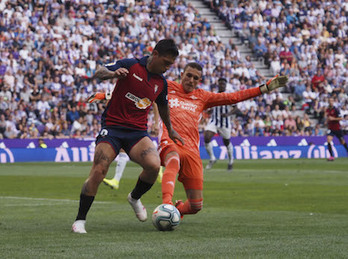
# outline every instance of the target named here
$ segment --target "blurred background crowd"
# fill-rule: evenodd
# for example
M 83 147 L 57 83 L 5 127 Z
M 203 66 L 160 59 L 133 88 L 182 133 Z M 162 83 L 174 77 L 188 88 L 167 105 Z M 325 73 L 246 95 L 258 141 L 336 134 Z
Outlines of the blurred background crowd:
M 242 58 L 237 46 L 231 41 L 224 45 L 210 23 L 188 1 L 166 0 L 148 1 L 108 0 L 42 1 L 1 0 L 0 5 L 0 138 L 94 138 L 100 129 L 100 118 L 104 109 L 103 104 L 88 104 L 84 101 L 94 92 L 112 90 L 115 84 L 113 80 L 100 82 L 92 78 L 97 66 L 127 58 L 138 58 L 151 53 L 156 42 L 164 38 L 174 38 L 179 47 L 180 54 L 176 62 L 165 75 L 168 80 L 180 80 L 180 74 L 187 62 L 196 61 L 204 67 L 204 76 L 200 87 L 209 91 L 216 91 L 218 77 L 227 78 L 229 91 L 236 91 L 260 85 L 268 80 L 254 67 L 253 60 L 261 60 L 276 74 L 288 75 L 290 79 L 285 92 L 277 92 L 238 104 L 236 113 L 231 119 L 233 123 L 232 136 L 325 135 L 325 113 L 329 97 L 334 97 L 336 105 L 346 119 L 342 121 L 342 128 L 348 133 L 348 116 L 347 23 L 348 1 L 264 1 L 205 1 L 227 26 L 235 31 L 242 42 L 252 49 L 252 55 Z M 149 114 L 149 132 L 153 135 L 153 113 Z M 201 131 L 207 119 L 206 115 L 201 124 Z

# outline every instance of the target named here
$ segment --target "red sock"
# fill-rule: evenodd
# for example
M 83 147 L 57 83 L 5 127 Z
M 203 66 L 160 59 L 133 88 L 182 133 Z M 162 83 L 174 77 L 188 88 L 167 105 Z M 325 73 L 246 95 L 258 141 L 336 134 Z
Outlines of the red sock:
M 173 156 L 167 162 L 165 166 L 165 169 L 163 173 L 162 182 L 162 202 L 168 204 L 173 204 L 172 199 L 174 192 L 176 177 L 179 171 L 180 167 L 179 157 Z
M 177 208 L 181 214 L 181 215 L 190 214 L 195 214 L 202 209 L 203 205 L 203 199 L 189 199 L 184 202 L 186 203 L 181 203 L 181 204 L 177 206 Z

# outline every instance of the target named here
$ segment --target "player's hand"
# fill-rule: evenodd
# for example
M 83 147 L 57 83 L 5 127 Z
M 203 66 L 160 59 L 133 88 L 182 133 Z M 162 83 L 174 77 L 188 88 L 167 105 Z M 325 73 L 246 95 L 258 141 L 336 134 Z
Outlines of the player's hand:
M 87 99 L 88 104 L 89 103 L 97 103 L 102 102 L 106 100 L 110 100 L 112 95 L 111 93 L 106 93 L 98 92 L 93 94 Z
M 180 141 L 182 145 L 184 145 L 184 141 L 178 133 L 173 129 L 170 131 L 168 131 L 170 139 L 171 138 L 177 145 L 177 141 Z
M 90 103 L 100 102 L 105 100 L 106 99 L 105 97 L 105 93 L 98 92 L 93 94 L 89 97 L 88 96 L 87 102 Z
M 286 86 L 286 84 L 288 80 L 288 76 L 281 76 L 277 75 L 271 79 L 265 84 L 260 86 L 260 89 L 262 93 L 268 93 L 278 88 Z
M 120 67 L 122 68 L 120 68 L 115 71 L 114 72 L 114 77 L 118 78 L 119 79 L 125 78 L 128 74 L 129 73 L 128 69 L 124 68 Z

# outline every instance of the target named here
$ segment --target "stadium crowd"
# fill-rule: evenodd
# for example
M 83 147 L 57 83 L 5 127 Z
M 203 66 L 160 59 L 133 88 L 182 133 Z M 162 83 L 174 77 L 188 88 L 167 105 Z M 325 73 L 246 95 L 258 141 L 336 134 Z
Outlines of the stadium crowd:
M 234 5 L 234 1 L 223 1 L 205 0 L 206 4 L 211 7 L 229 28 L 234 30 L 243 43 L 251 48 L 255 59 L 261 60 L 276 74 L 289 75 L 289 80 L 287 93 L 291 94 L 298 106 L 308 114 L 312 115 L 318 121 L 318 125 L 309 126 L 315 129 L 325 124 L 325 111 L 328 106 L 328 97 L 335 97 L 335 106 L 341 110 L 341 115 L 346 119 L 341 123 L 346 135 L 348 131 L 347 125 L 348 113 L 348 71 L 347 67 L 348 41 L 347 33 L 348 0 L 316 1 L 307 0 L 303 1 L 238 1 L 238 5 Z M 297 128 L 308 128 L 307 115 L 300 123 L 296 123 Z M 283 115 L 283 123 L 287 117 Z M 295 118 L 296 122 L 301 119 Z
M 232 42 L 223 44 L 206 18 L 202 17 L 189 2 L 173 0 L 142 1 L 122 0 L 117 1 L 97 0 L 63 1 L 55 0 L 41 1 L 1 0 L 0 5 L 0 138 L 74 138 L 95 137 L 99 131 L 103 104 L 86 104 L 86 98 L 95 91 L 111 91 L 116 81 L 99 82 L 92 78 L 97 66 L 125 58 L 141 57 L 150 53 L 156 42 L 164 38 L 174 38 L 179 47 L 180 54 L 177 61 L 165 75 L 168 80 L 178 80 L 186 62 L 196 61 L 204 67 L 204 79 L 199 87 L 216 92 L 217 79 L 224 76 L 228 81 L 229 92 L 257 86 L 267 80 L 254 68 L 252 58 L 262 58 L 275 74 L 285 74 L 290 76 L 286 98 L 284 93 L 277 92 L 238 104 L 238 109 L 233 119 L 232 136 L 305 135 L 323 135 L 321 128 L 325 123 L 325 109 L 328 104 L 328 97 L 333 96 L 343 115 L 348 117 L 347 22 L 348 1 L 315 2 L 311 1 L 241 1 L 235 6 L 233 1 L 206 1 L 228 25 L 235 30 L 241 39 L 253 49 L 254 57 L 242 58 L 237 46 Z M 304 116 L 294 116 L 299 108 L 306 111 Z M 149 128 L 153 129 L 153 113 L 149 118 Z M 308 115 L 315 116 L 317 123 L 313 124 Z M 347 119 L 341 123 L 348 132 Z

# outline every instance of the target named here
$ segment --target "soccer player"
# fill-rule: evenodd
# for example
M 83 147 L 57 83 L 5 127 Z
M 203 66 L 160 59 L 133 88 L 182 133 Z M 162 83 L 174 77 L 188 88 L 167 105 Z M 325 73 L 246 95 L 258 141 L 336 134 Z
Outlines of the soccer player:
M 327 145 L 330 155 L 330 156 L 327 161 L 334 161 L 334 156 L 332 148 L 332 143 L 334 135 L 335 136 L 339 139 L 340 143 L 344 146 L 348 154 L 348 149 L 347 144 L 344 139 L 342 129 L 341 131 L 340 123 L 339 123 L 343 118 L 338 116 L 340 115 L 339 111 L 334 105 L 334 98 L 330 97 L 332 98 L 329 98 L 329 105 L 326 111 L 327 119 L 328 130 L 327 133 Z
M 183 140 L 171 126 L 167 97 L 167 82 L 162 74 L 174 63 L 178 53 L 178 49 L 173 39 L 165 39 L 158 42 L 150 55 L 140 59 L 124 59 L 98 68 L 94 77 L 103 80 L 118 78 L 117 82 L 106 108 L 102 116 L 102 128 L 96 139 L 96 146 L 93 164 L 89 176 L 82 187 L 78 212 L 76 219 L 72 226 L 72 231 L 76 233 L 87 233 L 85 229 L 86 216 L 92 204 L 98 188 L 108 171 L 109 166 L 118 154 L 122 147 L 132 160 L 140 165 L 143 169 L 134 188 L 127 198 L 137 217 L 141 221 L 145 221 L 147 217 L 147 212 L 140 199 L 152 186 L 156 180 L 160 166 L 160 160 L 159 155 L 147 132 L 147 115 L 154 100 L 157 104 L 161 118 L 169 133 L 169 138 L 175 142 Z
M 288 79 L 286 76 L 276 76 L 261 86 L 233 93 L 215 93 L 196 88 L 202 77 L 202 67 L 197 63 L 188 63 L 182 72 L 180 84 L 175 82 L 168 81 L 168 98 L 171 116 L 171 120 L 173 125 L 185 142 L 184 147 L 182 144 L 173 142 L 169 136 L 168 132 L 164 127 L 162 133 L 160 133 L 160 146 L 159 146 L 161 161 L 165 168 L 162 181 L 162 199 L 163 203 L 172 204 L 172 200 L 177 174 L 179 180 L 183 185 L 186 192 L 187 199 L 185 202 L 177 201 L 175 205 L 178 209 L 182 216 L 186 214 L 194 214 L 201 210 L 203 206 L 203 168 L 199 150 L 199 136 L 198 125 L 203 111 L 214 106 L 225 105 L 229 105 L 249 99 L 271 91 L 277 88 L 285 86 Z
M 231 124 L 229 116 L 233 114 L 235 110 L 231 105 L 222 105 L 220 106 L 215 106 L 211 109 L 209 111 L 211 115 L 210 120 L 206 126 L 204 130 L 204 137 L 205 147 L 210 159 L 206 167 L 207 170 L 211 169 L 212 167 L 217 161 L 214 154 L 211 140 L 213 136 L 217 133 L 222 137 L 224 145 L 226 146 L 228 155 L 229 161 L 227 169 L 228 171 L 232 171 L 233 167 L 233 146 L 230 141 L 231 135 Z M 226 91 L 227 80 L 224 78 L 218 78 L 218 92 L 222 93 Z

